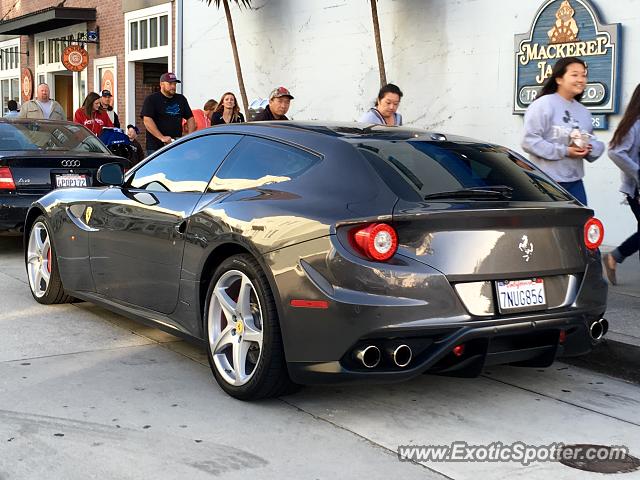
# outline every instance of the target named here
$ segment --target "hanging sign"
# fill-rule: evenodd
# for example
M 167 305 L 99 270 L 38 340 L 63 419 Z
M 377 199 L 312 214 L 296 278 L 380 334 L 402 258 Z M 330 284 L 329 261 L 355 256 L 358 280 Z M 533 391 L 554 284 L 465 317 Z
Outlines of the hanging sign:
M 78 45 L 70 45 L 63 50 L 62 55 L 62 62 L 67 70 L 78 72 L 83 70 L 87 67 L 88 63 L 88 54 L 86 50 Z
M 31 70 L 24 66 L 21 70 L 21 93 L 22 103 L 26 102 L 32 99 L 33 91 L 33 76 Z
M 523 114 L 540 91 L 545 80 L 551 76 L 553 66 L 558 59 L 566 57 L 578 57 L 587 64 L 588 74 L 588 82 L 581 102 L 594 114 L 616 113 L 618 109 L 618 98 L 620 47 L 620 24 L 602 24 L 596 10 L 589 0 L 548 0 L 539 9 L 528 33 L 515 35 L 515 71 L 514 114 Z

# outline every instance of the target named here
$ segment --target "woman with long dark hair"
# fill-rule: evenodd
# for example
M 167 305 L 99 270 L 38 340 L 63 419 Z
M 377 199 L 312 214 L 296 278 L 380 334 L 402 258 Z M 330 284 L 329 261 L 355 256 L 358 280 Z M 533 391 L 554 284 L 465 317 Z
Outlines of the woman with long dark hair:
M 242 123 L 245 121 L 244 117 L 240 111 L 235 95 L 231 92 L 226 92 L 222 97 L 219 103 L 211 117 L 211 121 L 212 125 L 235 123 Z
M 557 61 L 552 70 L 552 75 L 546 80 L 540 93 L 534 102 L 529 106 L 525 115 L 523 149 L 530 154 L 531 161 L 586 206 L 587 200 L 583 182 L 584 172 L 584 160 L 595 161 L 604 151 L 604 144 L 594 139 L 591 114 L 580 102 L 587 82 L 587 72 L 586 65 L 580 58 L 568 57 Z
M 90 92 L 85 99 L 82 106 L 75 111 L 74 118 L 74 122 L 78 123 L 83 125 L 91 131 L 97 136 L 99 136 L 103 127 L 114 127 L 106 111 L 101 108 L 101 96 L 94 92 Z
M 605 271 L 609 280 L 614 286 L 617 282 L 616 275 L 617 264 L 623 262 L 625 258 L 637 252 L 640 248 L 640 197 L 639 193 L 640 181 L 640 84 L 635 89 L 625 112 L 610 142 L 608 155 L 621 171 L 621 181 L 620 191 L 624 194 L 637 222 L 636 232 L 610 253 L 604 256 Z

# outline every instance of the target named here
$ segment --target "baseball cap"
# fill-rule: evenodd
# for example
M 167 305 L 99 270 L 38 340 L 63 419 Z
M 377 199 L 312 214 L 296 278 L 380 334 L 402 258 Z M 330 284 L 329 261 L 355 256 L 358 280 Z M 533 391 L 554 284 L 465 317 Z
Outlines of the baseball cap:
M 137 126 L 130 124 L 128 125 L 127 126 L 127 131 L 129 128 L 133 128 L 136 133 L 139 133 L 139 128 Z
M 275 88 L 270 94 L 269 98 L 270 100 L 276 98 L 284 97 L 286 96 L 290 98 L 290 99 L 294 99 L 294 98 L 291 94 L 288 89 L 282 86 Z
M 103 97 L 112 97 L 110 90 L 106 89 L 104 90 L 102 90 L 101 95 Z
M 181 83 L 181 81 L 177 79 L 176 74 L 172 72 L 169 72 L 162 74 L 160 78 L 160 82 L 179 83 Z

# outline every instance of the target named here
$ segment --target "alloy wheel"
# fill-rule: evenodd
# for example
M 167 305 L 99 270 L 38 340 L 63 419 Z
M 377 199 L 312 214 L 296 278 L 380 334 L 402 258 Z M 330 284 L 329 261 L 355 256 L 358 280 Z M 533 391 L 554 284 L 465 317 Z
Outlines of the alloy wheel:
M 237 270 L 229 270 L 219 277 L 212 291 L 207 314 L 208 328 L 208 339 L 210 346 L 213 363 L 220 376 L 229 384 L 235 386 L 245 385 L 254 375 L 262 354 L 263 340 L 263 323 L 262 310 L 255 286 L 247 275 Z
M 27 267 L 28 277 L 31 289 L 34 295 L 39 298 L 43 297 L 47 291 L 51 277 L 52 259 L 52 251 L 49 233 L 45 225 L 41 222 L 37 222 L 33 227 L 30 234 L 27 250 Z

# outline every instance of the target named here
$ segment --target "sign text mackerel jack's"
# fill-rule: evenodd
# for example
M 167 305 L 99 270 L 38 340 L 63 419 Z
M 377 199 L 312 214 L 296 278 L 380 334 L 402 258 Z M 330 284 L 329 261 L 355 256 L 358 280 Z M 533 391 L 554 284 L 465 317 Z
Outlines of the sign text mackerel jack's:
M 553 66 L 558 59 L 571 56 L 580 58 L 586 62 L 588 70 L 588 83 L 581 102 L 594 114 L 594 128 L 601 129 L 606 127 L 606 114 L 618 112 L 618 92 L 620 47 L 619 49 L 620 24 L 602 25 L 595 7 L 587 0 L 547 0 L 538 11 L 529 32 L 515 36 L 515 73 L 514 114 L 523 114 L 536 97 L 545 81 L 551 74 Z

